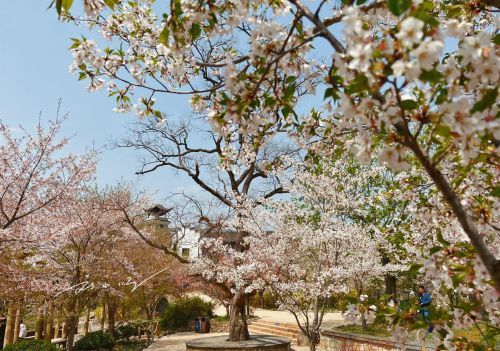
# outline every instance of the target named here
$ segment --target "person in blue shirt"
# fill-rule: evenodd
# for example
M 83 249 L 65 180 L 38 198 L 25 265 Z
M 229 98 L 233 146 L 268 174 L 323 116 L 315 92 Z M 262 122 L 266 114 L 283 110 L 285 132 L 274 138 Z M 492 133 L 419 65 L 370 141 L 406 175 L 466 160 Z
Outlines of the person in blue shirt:
M 431 322 L 430 315 L 429 306 L 430 306 L 432 302 L 432 298 L 430 294 L 430 293 L 425 291 L 425 287 L 423 285 L 419 285 L 418 290 L 418 298 L 419 312 L 424 320 L 425 321 L 429 324 L 428 332 L 430 333 L 433 331 L 434 327 Z

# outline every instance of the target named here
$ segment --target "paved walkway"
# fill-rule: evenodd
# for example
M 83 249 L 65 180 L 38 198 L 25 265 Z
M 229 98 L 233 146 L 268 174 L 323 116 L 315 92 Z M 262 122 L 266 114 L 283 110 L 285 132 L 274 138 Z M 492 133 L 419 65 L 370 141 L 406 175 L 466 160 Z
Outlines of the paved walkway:
M 258 317 L 264 320 L 269 321 L 292 324 L 296 324 L 296 320 L 292 314 L 286 311 L 282 311 L 268 310 L 258 308 L 255 309 L 253 314 Z M 333 325 L 337 326 L 340 325 L 345 324 L 340 312 L 330 312 L 325 314 L 323 318 L 323 324 L 328 326 Z
M 227 333 L 196 334 L 191 332 L 189 333 L 179 333 L 163 337 L 157 340 L 145 350 L 166 351 L 185 351 L 185 342 L 191 340 L 222 335 L 227 335 Z M 263 320 L 283 323 L 296 324 L 296 320 L 292 314 L 286 311 L 279 311 L 256 308 L 257 309 L 253 309 L 253 314 Z M 331 313 L 325 313 L 323 320 L 323 327 L 332 327 L 344 324 L 345 323 L 340 312 L 333 312 Z M 226 311 L 223 306 L 217 306 L 214 311 L 215 314 L 221 316 L 225 315 Z M 309 347 L 303 347 L 293 346 L 293 351 L 308 351 Z M 192 294 L 209 301 L 215 302 L 207 296 L 202 294 Z
M 186 341 L 209 337 L 227 335 L 227 333 L 220 333 L 200 334 L 190 333 L 180 333 L 167 336 L 161 338 L 156 341 L 145 350 L 164 351 L 185 351 L 186 349 L 185 345 Z M 310 349 L 307 347 L 302 347 L 292 346 L 293 351 L 307 351 Z
M 179 333 L 163 337 L 159 339 L 152 344 L 145 350 L 166 351 L 186 351 L 185 345 L 186 341 L 215 336 L 227 335 L 227 333 L 218 333 L 200 334 L 196 334 L 193 332 L 186 333 Z
M 186 333 L 180 333 L 167 336 L 158 339 L 150 346 L 145 350 L 164 351 L 185 351 L 185 342 L 191 340 L 215 336 L 227 335 L 227 333 L 196 334 L 191 332 Z M 282 323 L 296 324 L 295 318 L 289 312 L 268 310 L 258 308 L 254 310 L 254 315 L 264 320 Z M 323 325 L 330 327 L 337 326 L 343 324 L 344 322 L 340 313 L 339 312 L 325 313 Z M 293 351 L 308 351 L 309 347 L 300 347 L 293 345 Z M 220 315 L 225 315 L 225 309 L 219 307 L 215 309 L 215 314 Z

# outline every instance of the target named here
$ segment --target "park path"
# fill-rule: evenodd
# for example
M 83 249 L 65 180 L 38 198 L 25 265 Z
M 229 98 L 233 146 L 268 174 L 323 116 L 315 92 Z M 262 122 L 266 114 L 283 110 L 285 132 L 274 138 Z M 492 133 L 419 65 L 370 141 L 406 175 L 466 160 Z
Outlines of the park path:
M 190 332 L 186 333 L 180 333 L 162 337 L 149 346 L 146 350 L 163 351 L 185 351 L 185 345 L 186 341 L 214 336 L 225 335 L 226 333 L 195 334 L 194 332 Z M 267 310 L 258 308 L 255 309 L 253 314 L 261 319 L 274 322 L 295 324 L 297 322 L 291 313 L 284 311 Z M 343 320 L 340 312 L 325 313 L 323 325 L 330 327 L 337 326 L 343 324 Z M 308 351 L 309 347 L 300 347 L 292 344 L 293 351 Z M 218 307 L 214 311 L 216 315 L 225 315 L 225 309 Z
M 196 334 L 193 332 L 186 333 L 180 333 L 167 336 L 161 338 L 157 340 L 145 350 L 150 351 L 186 351 L 185 343 L 188 341 L 203 338 L 223 335 L 227 335 L 227 333 L 218 333 L 200 334 Z M 308 347 L 304 347 L 292 346 L 292 351 L 307 351 L 310 349 Z
M 163 351 L 185 351 L 185 342 L 191 340 L 215 336 L 223 335 L 227 333 L 196 334 L 192 331 L 187 333 L 179 333 L 162 337 L 149 346 L 146 350 Z M 280 323 L 296 324 L 296 320 L 292 314 L 286 311 L 267 310 L 259 308 L 252 309 L 254 315 L 260 319 L 273 322 Z M 340 312 L 330 312 L 325 314 L 323 320 L 323 326 L 327 328 L 341 325 L 345 323 Z M 213 302 L 216 306 L 214 310 L 214 314 L 220 316 L 224 316 L 226 312 L 225 308 L 217 303 L 206 295 L 198 293 L 192 293 L 189 295 L 194 295 L 200 297 L 205 300 Z M 292 344 L 292 349 L 295 351 L 308 351 L 309 347 L 300 347 Z
M 146 350 L 162 351 L 186 351 L 185 344 L 186 342 L 192 340 L 209 337 L 218 336 L 226 334 L 227 333 L 218 333 L 200 334 L 196 334 L 193 332 L 189 332 L 185 333 L 179 333 L 166 336 L 160 338 L 156 340 L 153 344 L 149 346 Z

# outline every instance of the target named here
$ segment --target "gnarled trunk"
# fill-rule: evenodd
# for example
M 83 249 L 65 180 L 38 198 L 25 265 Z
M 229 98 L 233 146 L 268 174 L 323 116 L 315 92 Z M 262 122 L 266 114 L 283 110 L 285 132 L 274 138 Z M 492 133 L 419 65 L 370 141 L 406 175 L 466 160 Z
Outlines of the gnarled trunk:
M 241 341 L 248 340 L 250 336 L 248 330 L 248 325 L 246 320 L 245 301 L 245 295 L 244 291 L 240 291 L 235 294 L 231 300 L 230 307 L 230 314 L 229 337 L 229 341 Z

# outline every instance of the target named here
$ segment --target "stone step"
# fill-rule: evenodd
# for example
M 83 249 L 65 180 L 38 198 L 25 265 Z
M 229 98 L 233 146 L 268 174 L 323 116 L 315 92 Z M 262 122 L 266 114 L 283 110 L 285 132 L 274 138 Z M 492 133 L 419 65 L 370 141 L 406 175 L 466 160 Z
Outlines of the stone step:
M 289 323 L 285 323 L 272 321 L 260 319 L 252 322 L 253 323 L 262 324 L 266 324 L 276 326 L 286 327 L 297 330 L 298 331 L 299 329 L 297 325 L 295 324 Z
M 298 333 L 298 328 L 293 328 L 276 325 L 265 323 L 254 322 L 248 326 L 249 332 L 253 333 L 262 334 L 270 334 L 274 335 L 287 337 L 291 339 L 295 342 L 297 341 L 299 332 Z
M 259 321 L 254 321 L 249 324 L 249 327 L 257 327 L 276 330 L 278 331 L 287 332 L 295 334 L 299 334 L 299 328 L 295 325 L 279 323 L 277 322 L 265 321 L 257 320 Z
M 248 326 L 250 327 L 248 328 L 252 328 L 256 330 L 267 331 L 273 331 L 290 334 L 291 335 L 297 335 L 299 334 L 298 330 L 294 330 L 287 328 L 276 327 L 268 325 L 257 325 L 253 324 Z
M 292 340 L 293 344 L 297 342 L 297 336 L 291 333 L 277 331 L 275 330 L 266 329 L 262 328 L 250 328 L 249 326 L 249 332 L 252 336 L 253 334 L 266 335 L 273 335 L 277 336 L 286 337 Z

